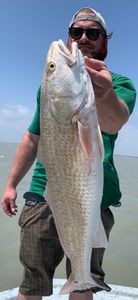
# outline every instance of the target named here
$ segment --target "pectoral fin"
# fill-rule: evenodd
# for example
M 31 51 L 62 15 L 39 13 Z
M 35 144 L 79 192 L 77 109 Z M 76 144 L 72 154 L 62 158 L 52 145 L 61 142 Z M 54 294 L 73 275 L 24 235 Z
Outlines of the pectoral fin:
M 92 142 L 91 133 L 91 129 L 89 125 L 83 125 L 79 120 L 78 122 L 78 128 L 79 140 L 83 150 L 85 154 L 88 158 L 92 158 L 93 157 Z
M 105 230 L 102 222 L 101 218 L 100 216 L 98 227 L 96 233 L 95 240 L 93 246 L 95 248 L 107 248 L 108 244 L 108 242 Z
M 88 175 L 90 175 L 92 171 L 92 161 L 94 158 L 93 147 L 92 140 L 91 127 L 88 125 L 84 125 L 80 122 L 78 120 L 78 130 L 79 140 L 83 151 L 89 163 Z

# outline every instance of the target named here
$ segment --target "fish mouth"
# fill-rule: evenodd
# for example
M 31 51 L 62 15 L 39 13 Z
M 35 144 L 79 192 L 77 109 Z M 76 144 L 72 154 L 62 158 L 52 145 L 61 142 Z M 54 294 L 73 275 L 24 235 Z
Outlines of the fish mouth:
M 62 40 L 58 40 L 57 44 L 58 44 L 59 49 L 64 57 L 65 57 L 68 64 L 69 65 L 71 66 L 75 64 L 77 60 L 78 54 L 77 56 L 78 52 L 78 46 L 76 42 L 73 42 L 71 46 L 71 48 L 72 46 L 71 51 L 68 49 Z

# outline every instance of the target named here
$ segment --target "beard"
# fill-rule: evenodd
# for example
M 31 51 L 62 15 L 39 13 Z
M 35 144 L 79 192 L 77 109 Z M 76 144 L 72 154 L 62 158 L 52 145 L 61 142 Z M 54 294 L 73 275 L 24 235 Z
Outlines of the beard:
M 106 59 L 107 53 L 107 41 L 103 40 L 103 42 L 100 48 L 99 49 L 95 49 L 90 46 L 92 45 L 88 45 L 80 44 L 78 42 L 78 47 L 81 51 L 83 55 L 84 56 L 88 56 L 86 57 L 93 58 L 99 60 L 104 61 L 105 57 Z
M 102 50 L 104 49 L 97 51 L 93 50 L 95 49 L 88 48 L 84 48 L 84 47 L 80 45 L 80 47 L 78 44 L 78 46 L 81 51 L 83 55 L 84 56 L 88 56 L 86 57 L 93 58 L 99 60 L 104 61 L 105 57 L 106 59 L 107 54 L 107 50 L 106 49 Z
M 91 57 L 98 60 L 104 61 L 104 59 L 105 59 L 107 55 L 107 51 L 102 51 L 104 50 L 100 51 L 96 51 L 98 52 L 91 51 Z

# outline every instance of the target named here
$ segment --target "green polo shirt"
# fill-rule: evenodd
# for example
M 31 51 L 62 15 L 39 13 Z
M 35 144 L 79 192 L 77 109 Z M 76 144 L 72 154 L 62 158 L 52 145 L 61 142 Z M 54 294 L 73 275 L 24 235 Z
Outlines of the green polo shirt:
M 102 132 L 102 134 L 104 145 L 104 182 L 104 186 L 102 202 L 102 207 L 105 208 L 109 207 L 111 205 L 116 204 L 120 200 L 122 195 L 120 190 L 119 181 L 118 175 L 114 164 L 113 155 L 115 144 L 118 134 L 111 135 L 106 133 Z M 117 96 L 121 99 L 127 104 L 130 114 L 132 113 L 134 106 L 136 98 L 136 91 L 133 84 L 131 80 L 119 74 L 116 74 L 111 72 L 113 88 Z M 41 195 L 44 193 L 47 180 L 46 179 L 46 173 L 44 167 L 37 161 L 36 164 L 30 187 L 30 192 L 35 192 Z M 37 108 L 33 119 L 30 125 L 28 130 L 33 134 L 40 135 L 40 87 L 37 94 Z

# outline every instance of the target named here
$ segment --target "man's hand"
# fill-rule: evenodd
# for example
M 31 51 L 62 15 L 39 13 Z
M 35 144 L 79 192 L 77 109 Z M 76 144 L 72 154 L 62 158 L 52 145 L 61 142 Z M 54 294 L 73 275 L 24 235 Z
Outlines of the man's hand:
M 3 210 L 8 216 L 13 217 L 11 216 L 16 215 L 17 209 L 17 205 L 15 204 L 16 200 L 17 194 L 16 190 L 13 188 L 7 188 L 4 193 L 2 197 L 2 206 Z
M 28 131 L 24 134 L 24 135 L 20 143 L 17 148 L 15 156 L 13 163 L 7 182 L 5 192 L 3 193 L 2 200 L 2 206 L 4 211 L 7 215 L 11 217 L 11 216 L 16 215 L 17 209 L 16 203 L 15 203 L 17 195 L 16 188 L 19 183 L 25 175 L 32 165 L 36 157 L 37 152 L 37 148 L 39 140 L 39 136 L 32 134 Z
M 86 68 L 92 81 L 93 86 L 96 98 L 101 99 L 102 97 L 102 99 L 111 91 L 112 87 L 112 80 L 111 75 L 106 66 L 104 62 L 102 61 L 91 58 L 85 56 L 84 58 L 86 66 Z

